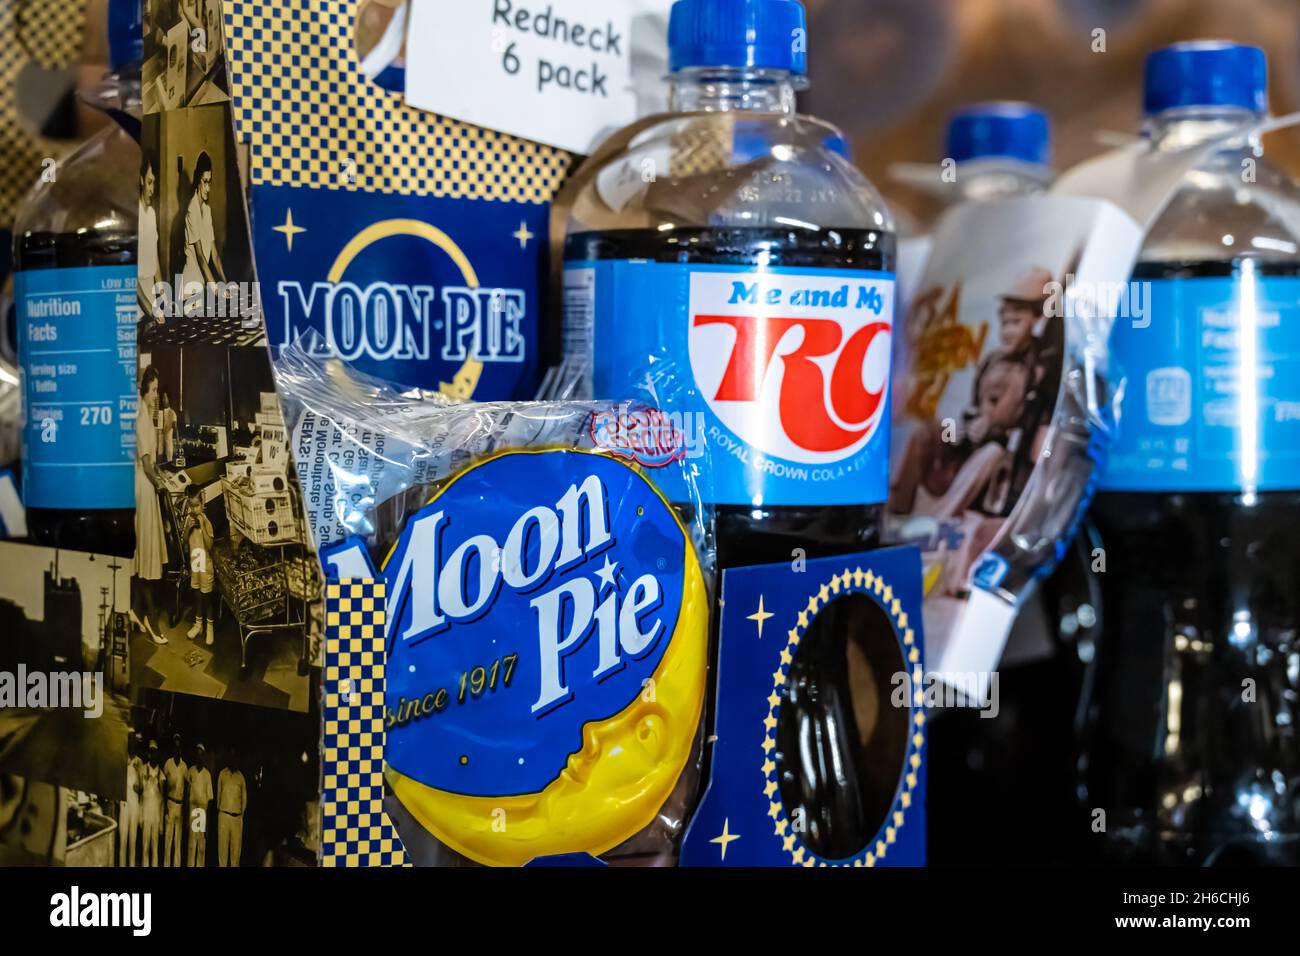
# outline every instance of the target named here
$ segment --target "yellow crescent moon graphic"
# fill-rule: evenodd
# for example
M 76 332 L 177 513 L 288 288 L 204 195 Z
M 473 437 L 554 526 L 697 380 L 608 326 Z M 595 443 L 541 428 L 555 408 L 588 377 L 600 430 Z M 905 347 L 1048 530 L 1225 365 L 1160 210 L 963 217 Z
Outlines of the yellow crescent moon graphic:
M 639 469 L 626 466 L 652 488 L 683 534 L 685 554 L 681 610 L 663 657 L 644 689 L 622 711 L 604 720 L 588 722 L 583 728 L 581 749 L 571 754 L 553 781 L 538 793 L 497 797 L 468 796 L 432 788 L 386 767 L 385 777 L 397 798 L 432 835 L 460 854 L 485 865 L 518 866 L 542 856 L 582 852 L 598 855 L 619 845 L 651 823 L 672 792 L 692 753 L 704 704 L 708 639 L 708 593 L 691 537 L 670 504 Z M 555 449 L 514 450 L 503 454 L 540 453 Z M 468 467 L 461 475 L 502 455 L 496 455 Z
M 459 269 L 468 288 L 478 288 L 480 284 L 474 268 L 465 254 L 447 234 L 426 222 L 412 219 L 392 219 L 374 223 L 353 237 L 337 256 L 326 277 L 328 282 L 336 284 L 342 281 L 346 271 L 356 256 L 372 244 L 383 239 L 398 236 L 409 236 L 426 240 L 442 250 Z M 459 401 L 466 401 L 472 397 L 482 373 L 482 363 L 469 357 L 453 377 L 453 383 L 440 383 L 440 391 L 449 398 Z

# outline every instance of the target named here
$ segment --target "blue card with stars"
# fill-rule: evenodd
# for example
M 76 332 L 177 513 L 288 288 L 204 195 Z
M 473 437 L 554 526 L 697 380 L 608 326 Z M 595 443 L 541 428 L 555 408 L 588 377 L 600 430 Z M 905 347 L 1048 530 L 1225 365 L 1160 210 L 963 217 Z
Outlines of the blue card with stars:
M 545 367 L 542 292 L 546 275 L 549 204 L 438 196 L 399 195 L 298 186 L 255 185 L 252 190 L 252 223 L 268 340 L 276 350 L 309 330 L 318 333 L 317 352 L 343 358 L 362 371 L 405 385 L 441 391 L 457 400 L 513 400 L 533 398 Z
M 680 863 L 686 866 L 871 866 L 925 864 L 925 771 L 924 648 L 921 618 L 922 581 L 919 552 L 911 546 L 833 557 L 727 570 L 723 574 L 715 711 L 709 783 L 684 839 Z

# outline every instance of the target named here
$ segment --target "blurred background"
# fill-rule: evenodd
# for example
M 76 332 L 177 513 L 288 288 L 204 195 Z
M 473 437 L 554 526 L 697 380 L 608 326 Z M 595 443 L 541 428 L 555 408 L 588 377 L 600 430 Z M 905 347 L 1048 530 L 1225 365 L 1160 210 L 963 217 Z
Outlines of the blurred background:
M 1259 45 L 1269 53 L 1272 110 L 1276 115 L 1300 108 L 1300 4 L 1292 0 L 958 0 L 808 0 L 812 83 L 806 107 L 843 128 L 853 144 L 855 160 L 892 201 L 923 223 L 939 208 L 930 192 L 894 180 L 889 171 L 893 163 L 936 163 L 942 159 L 945 118 L 961 105 L 985 99 L 1024 99 L 1046 108 L 1054 122 L 1054 164 L 1062 170 L 1103 149 L 1103 136 L 1136 134 L 1140 118 L 1140 82 L 1143 56 L 1152 49 L 1181 39 L 1222 38 Z M 8 150 L 16 137 L 37 132 L 64 142 L 86 134 L 104 120 L 94 110 L 77 106 L 69 95 L 79 83 L 90 88 L 103 74 L 107 51 L 103 28 L 105 0 L 0 0 L 0 18 L 10 39 L 32 54 L 0 96 L 14 101 L 23 129 L 0 126 L 0 150 Z M 376 43 L 399 0 L 362 0 L 357 39 L 363 52 Z M 1274 134 L 1266 144 L 1274 162 L 1300 176 L 1300 130 Z M 82 34 L 80 56 L 68 63 L 51 62 L 50 24 Z M 40 31 L 23 29 L 27 19 L 43 25 Z
M 1053 162 L 1059 172 L 1104 149 L 1106 134 L 1134 135 L 1140 126 L 1142 62 L 1148 51 L 1184 39 L 1220 38 L 1262 46 L 1269 58 L 1272 112 L 1280 115 L 1300 108 L 1300 4 L 1290 0 L 1019 0 L 810 0 L 811 110 L 843 128 L 853 144 L 856 161 L 893 202 L 923 222 L 939 208 L 933 196 L 896 182 L 888 173 L 892 163 L 941 161 L 947 115 L 967 103 L 992 99 L 1026 99 L 1046 109 L 1053 121 Z M 1270 137 L 1265 144 L 1274 163 L 1300 175 L 1300 131 L 1287 130 Z

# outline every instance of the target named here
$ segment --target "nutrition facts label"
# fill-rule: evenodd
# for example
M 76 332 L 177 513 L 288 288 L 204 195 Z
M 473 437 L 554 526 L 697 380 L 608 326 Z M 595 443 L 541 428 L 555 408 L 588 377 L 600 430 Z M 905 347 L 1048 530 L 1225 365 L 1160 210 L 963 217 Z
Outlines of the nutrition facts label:
M 1101 487 L 1111 491 L 1195 491 L 1276 490 L 1300 487 L 1300 301 L 1300 276 L 1241 276 L 1151 280 L 1150 325 L 1135 325 L 1121 317 L 1112 336 L 1112 363 L 1127 380 L 1118 433 Z
M 136 266 L 114 266 L 27 271 L 15 275 L 17 328 L 25 401 L 24 501 L 29 508 L 116 509 L 134 506 L 133 464 L 135 455 L 136 379 Z

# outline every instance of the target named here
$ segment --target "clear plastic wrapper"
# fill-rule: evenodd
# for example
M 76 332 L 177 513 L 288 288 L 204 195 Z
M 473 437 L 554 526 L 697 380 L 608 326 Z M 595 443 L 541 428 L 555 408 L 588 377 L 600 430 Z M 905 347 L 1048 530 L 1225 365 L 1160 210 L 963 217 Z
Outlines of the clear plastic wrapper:
M 922 544 L 926 577 L 925 623 L 934 670 L 968 686 L 972 674 L 980 684 L 995 668 L 1016 610 L 1034 581 L 1055 566 L 1090 498 L 1092 482 L 1113 428 L 1115 396 L 1107 385 L 1106 342 L 1116 309 L 1125 304 L 1127 274 L 1140 232 L 1132 220 L 1110 204 L 1077 198 L 1031 197 L 957 207 L 941 221 L 934 247 L 905 324 L 905 362 L 897 371 L 888 537 Z
M 386 773 L 390 809 L 413 860 L 431 864 L 519 865 L 543 857 L 584 852 L 611 862 L 671 864 L 699 783 L 708 647 L 712 565 L 711 516 L 695 483 L 700 469 L 680 429 L 656 408 L 633 402 L 559 402 L 452 404 L 437 394 L 403 389 L 355 372 L 338 360 L 320 359 L 301 341 L 284 352 L 276 367 L 309 521 L 328 573 L 341 578 L 380 577 L 388 582 Z

